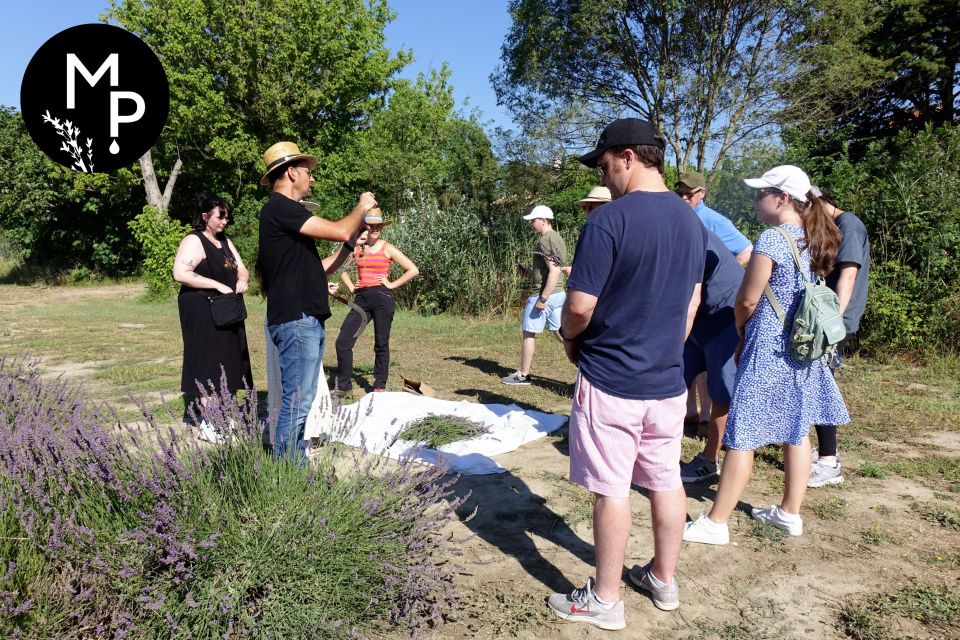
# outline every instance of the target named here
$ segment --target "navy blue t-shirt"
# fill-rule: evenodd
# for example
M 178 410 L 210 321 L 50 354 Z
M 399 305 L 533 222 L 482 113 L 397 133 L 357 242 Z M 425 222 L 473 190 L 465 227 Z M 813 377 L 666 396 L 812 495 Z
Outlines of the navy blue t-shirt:
M 683 393 L 682 357 L 687 310 L 695 285 L 703 279 L 707 241 L 705 228 L 692 209 L 674 193 L 633 191 L 596 210 L 587 221 L 580 236 L 568 288 L 597 296 L 598 300 L 589 325 L 578 337 L 580 372 L 595 386 L 606 393 L 623 398 L 645 400 L 672 398 Z
M 744 273 L 744 269 L 730 252 L 726 248 L 725 243 L 715 234 L 707 229 L 707 243 L 703 281 L 701 295 L 701 304 L 698 310 L 698 320 L 700 315 L 710 315 L 725 307 L 732 307 L 741 283 Z

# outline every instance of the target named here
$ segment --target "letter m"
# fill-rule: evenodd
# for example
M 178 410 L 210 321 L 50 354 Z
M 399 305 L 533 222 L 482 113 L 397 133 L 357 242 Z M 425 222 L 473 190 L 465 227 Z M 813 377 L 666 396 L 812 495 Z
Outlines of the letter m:
M 95 86 L 109 68 L 110 72 L 110 86 L 117 87 L 119 80 L 118 63 L 119 59 L 117 53 L 109 54 L 104 62 L 93 76 L 75 54 L 68 53 L 66 59 L 67 110 L 75 108 L 75 77 L 77 70 L 83 76 L 91 87 Z

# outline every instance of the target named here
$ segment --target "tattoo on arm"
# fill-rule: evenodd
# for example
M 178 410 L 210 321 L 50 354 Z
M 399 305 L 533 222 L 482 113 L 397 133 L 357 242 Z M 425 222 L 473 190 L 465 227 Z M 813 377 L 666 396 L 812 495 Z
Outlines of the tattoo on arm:
M 193 259 L 181 259 L 181 264 L 191 268 L 195 266 Z

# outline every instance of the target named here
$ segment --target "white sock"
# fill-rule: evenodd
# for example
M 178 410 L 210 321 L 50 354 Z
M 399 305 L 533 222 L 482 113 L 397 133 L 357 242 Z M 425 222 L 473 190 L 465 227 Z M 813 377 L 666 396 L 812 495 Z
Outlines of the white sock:
M 600 597 L 595 591 L 593 594 L 594 598 L 600 606 L 604 609 L 609 609 L 613 607 L 615 603 L 609 603 L 600 598 Z
M 781 519 L 788 521 L 799 521 L 801 518 L 799 514 L 792 514 L 784 511 L 781 506 L 777 506 L 778 514 Z
M 659 589 L 666 587 L 669 584 L 662 581 L 658 578 L 656 576 L 653 572 L 652 567 L 648 574 L 651 582 L 653 586 Z

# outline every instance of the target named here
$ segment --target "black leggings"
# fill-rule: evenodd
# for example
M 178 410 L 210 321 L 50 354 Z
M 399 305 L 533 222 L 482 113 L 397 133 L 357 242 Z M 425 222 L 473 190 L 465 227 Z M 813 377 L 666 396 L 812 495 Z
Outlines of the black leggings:
M 818 442 L 818 453 L 820 457 L 828 457 L 837 455 L 837 425 L 815 425 Z M 837 353 L 842 357 L 843 351 L 847 343 L 856 334 L 848 333 L 841 342 L 837 344 L 836 349 Z M 831 373 L 835 369 L 831 367 Z
M 385 388 L 388 378 L 390 357 L 389 346 L 390 333 L 395 310 L 395 303 L 390 290 L 384 286 L 356 288 L 354 302 L 370 315 L 374 328 L 374 350 L 375 354 L 374 373 L 374 388 Z M 356 342 L 355 335 L 363 320 L 356 311 L 351 310 L 342 324 L 336 343 L 336 350 L 338 369 L 336 388 L 344 391 L 352 388 L 353 359 L 353 348 Z

